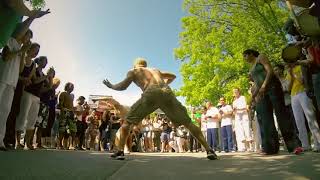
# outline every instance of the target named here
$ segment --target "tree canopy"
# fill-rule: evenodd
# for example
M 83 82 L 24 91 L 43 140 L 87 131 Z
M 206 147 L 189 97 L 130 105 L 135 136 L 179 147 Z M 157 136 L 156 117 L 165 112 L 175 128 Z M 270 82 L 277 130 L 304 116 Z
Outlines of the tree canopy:
M 232 97 L 232 89 L 236 87 L 240 88 L 245 95 L 249 87 L 249 82 L 248 77 L 249 67 L 243 59 L 242 53 L 245 49 L 252 48 L 267 55 L 272 63 L 277 63 L 281 61 L 281 51 L 286 42 L 284 33 L 281 28 L 287 19 L 289 14 L 284 3 L 279 0 L 185 0 L 183 5 L 184 9 L 188 12 L 188 16 L 182 18 L 182 24 L 183 30 L 180 34 L 179 47 L 174 50 L 176 58 L 182 62 L 180 71 L 183 78 L 183 85 L 176 95 L 185 96 L 187 104 L 192 105 L 200 105 L 203 101 L 208 100 L 216 103 L 220 96 L 224 96 L 230 101 Z
M 29 2 L 34 9 L 39 9 L 44 7 L 45 5 L 45 0 L 26 0 L 29 1 Z

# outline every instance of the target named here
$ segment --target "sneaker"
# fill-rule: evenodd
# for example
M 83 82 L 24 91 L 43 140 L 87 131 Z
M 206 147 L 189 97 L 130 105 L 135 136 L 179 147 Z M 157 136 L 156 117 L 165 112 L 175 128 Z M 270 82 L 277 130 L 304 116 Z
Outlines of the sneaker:
M 117 160 L 124 160 L 125 159 L 124 154 L 124 152 L 122 151 L 118 151 L 114 153 L 111 155 L 111 158 L 113 158 Z
M 18 145 L 17 143 L 16 149 L 19 150 L 23 150 L 25 146 L 24 145 L 19 143 Z
M 38 149 L 45 149 L 45 147 L 41 145 L 35 147 Z
M 84 151 L 86 150 L 81 147 L 77 147 L 76 150 L 83 151 Z
M 298 147 L 294 149 L 293 153 L 297 155 L 298 155 L 302 154 L 304 150 L 303 149 L 302 147 Z
M 6 147 L 8 151 L 15 150 L 15 146 L 13 144 L 10 144 L 5 146 Z
M 32 145 L 28 145 L 27 143 L 26 147 L 27 145 L 27 150 L 35 150 L 34 146 Z
M 207 152 L 207 158 L 210 160 L 217 160 L 218 158 L 218 157 L 213 150 L 211 150 Z

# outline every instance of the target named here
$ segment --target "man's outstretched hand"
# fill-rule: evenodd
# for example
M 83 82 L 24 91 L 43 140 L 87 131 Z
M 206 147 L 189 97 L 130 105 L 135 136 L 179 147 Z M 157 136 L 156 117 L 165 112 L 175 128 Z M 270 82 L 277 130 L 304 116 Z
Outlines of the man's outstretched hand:
M 33 18 L 41 18 L 41 17 L 50 13 L 51 13 L 50 10 L 51 9 L 47 9 L 46 11 L 37 10 L 33 10 Z
M 110 88 L 112 88 L 112 84 L 108 81 L 110 80 L 105 79 L 104 81 L 103 79 L 103 84 Z

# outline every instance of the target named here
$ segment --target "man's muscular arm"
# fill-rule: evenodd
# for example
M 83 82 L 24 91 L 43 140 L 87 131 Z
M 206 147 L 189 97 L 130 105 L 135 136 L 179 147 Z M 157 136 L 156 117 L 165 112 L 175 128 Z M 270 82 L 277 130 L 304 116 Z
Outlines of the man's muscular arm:
M 164 80 L 166 84 L 170 84 L 176 77 L 173 73 L 165 72 L 161 72 L 161 75 Z
M 108 87 L 115 90 L 121 91 L 127 89 L 130 84 L 132 83 L 134 75 L 132 71 L 130 71 L 127 73 L 127 77 L 124 80 L 119 83 L 114 85 L 110 83 L 106 78 L 103 82 L 103 84 L 104 84 Z

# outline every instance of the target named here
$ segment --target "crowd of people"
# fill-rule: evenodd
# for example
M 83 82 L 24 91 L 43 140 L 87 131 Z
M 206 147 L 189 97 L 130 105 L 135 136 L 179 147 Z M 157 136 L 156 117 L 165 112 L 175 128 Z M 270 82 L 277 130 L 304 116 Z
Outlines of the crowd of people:
M 285 30 L 288 43 L 282 53 L 283 63 L 272 66 L 267 55 L 261 54 L 257 51 L 253 49 L 248 49 L 243 52 L 244 59 L 251 65 L 250 73 L 250 81 L 252 82 L 250 107 L 256 111 L 261 133 L 262 141 L 262 150 L 267 154 L 276 154 L 279 150 L 279 137 L 275 125 L 274 117 L 276 117 L 278 128 L 281 133 L 284 142 L 289 152 L 293 152 L 299 154 L 304 151 L 310 151 L 319 152 L 320 148 L 319 114 L 320 106 L 319 72 L 320 68 L 320 39 L 316 34 L 320 35 L 319 23 L 320 15 L 314 12 L 319 8 L 319 1 L 310 1 L 312 6 L 303 8 L 297 7 L 293 7 L 288 1 L 288 6 L 294 15 L 285 26 Z M 304 12 L 308 12 L 308 16 L 315 20 L 307 26 L 318 28 L 312 33 L 305 29 L 304 19 L 297 20 L 296 10 L 299 13 Z M 312 139 L 312 147 L 310 139 Z
M 233 98 L 232 103 L 228 104 L 225 98 L 221 97 L 217 106 L 212 102 L 206 102 L 204 106 L 190 109 L 189 113 L 176 99 L 168 85 L 175 79 L 175 75 L 147 67 L 145 59 L 139 59 L 124 81 L 114 85 L 107 80 L 103 82 L 106 86 L 115 90 L 124 90 L 133 82 L 141 88 L 143 92 L 142 97 L 128 111 L 115 100 L 110 100 L 110 109 L 106 109 L 102 112 L 90 107 L 83 96 L 78 97 L 74 105 L 74 84 L 69 82 L 65 84 L 64 92 L 56 92 L 61 80 L 55 77 L 55 70 L 52 66 L 44 73 L 48 60 L 46 56 L 38 56 L 41 45 L 31 41 L 34 35 L 29 27 L 33 21 L 44 16 L 51 11 L 29 10 L 24 4 L 22 0 L 7 0 L 0 3 L 0 15 L 7 19 L 4 23 L 1 19 L 0 26 L 0 151 L 16 149 L 54 148 L 66 150 L 92 150 L 115 151 L 115 156 L 122 158 L 125 152 L 207 152 L 209 159 L 216 159 L 215 151 L 230 152 L 259 152 L 265 154 L 277 154 L 282 140 L 288 152 L 298 154 L 308 151 L 320 152 L 319 114 L 320 110 L 320 39 L 313 37 L 305 37 L 291 26 L 287 30 L 290 43 L 302 49 L 303 54 L 294 62 L 286 61 L 273 67 L 270 63 L 267 56 L 253 49 L 248 49 L 243 52 L 244 60 L 251 65 L 250 73 L 250 100 L 241 94 L 239 88 L 233 89 Z M 158 108 L 162 109 L 164 114 L 150 114 Z M 28 17 L 22 22 L 24 16 Z

